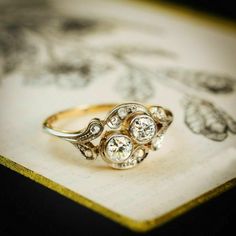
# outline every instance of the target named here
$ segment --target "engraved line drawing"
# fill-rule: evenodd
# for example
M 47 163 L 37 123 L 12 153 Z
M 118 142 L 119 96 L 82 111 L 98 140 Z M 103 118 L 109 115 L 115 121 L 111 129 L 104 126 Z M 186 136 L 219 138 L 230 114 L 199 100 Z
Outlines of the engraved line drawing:
M 190 130 L 196 134 L 200 134 L 212 140 L 217 141 L 223 141 L 227 137 L 229 132 L 236 134 L 236 121 L 229 115 L 223 110 L 217 107 L 212 103 L 208 101 L 204 100 L 194 97 L 189 97 L 184 101 L 186 101 L 185 108 L 185 124 L 188 126 Z
M 118 92 L 125 99 L 144 102 L 155 96 L 154 82 L 161 83 L 179 90 L 186 96 L 186 90 L 173 85 L 178 82 L 183 88 L 189 87 L 197 92 L 199 90 L 213 95 L 230 94 L 234 93 L 236 89 L 236 79 L 228 75 L 193 69 L 176 67 L 156 67 L 155 69 L 138 65 L 133 58 L 140 57 L 153 57 L 174 61 L 180 57 L 176 53 L 165 48 L 147 45 L 140 45 L 130 42 L 114 44 L 104 47 L 90 45 L 87 40 L 95 34 L 109 35 L 116 29 L 116 25 L 101 19 L 61 16 L 47 2 L 42 0 L 35 2 L 25 0 L 21 1 L 5 2 L 0 8 L 0 83 L 13 73 L 22 74 L 23 84 L 29 86 L 56 86 L 63 89 L 79 89 L 89 85 L 95 79 L 101 78 L 121 65 L 125 72 L 116 81 L 114 92 Z M 187 101 L 185 107 L 185 124 L 194 134 L 200 134 L 209 139 L 216 141 L 223 141 L 227 136 L 229 132 L 235 134 L 235 120 L 211 102 L 195 97 Z M 137 27 L 130 25 L 123 27 Z M 157 31 L 148 27 L 152 31 Z

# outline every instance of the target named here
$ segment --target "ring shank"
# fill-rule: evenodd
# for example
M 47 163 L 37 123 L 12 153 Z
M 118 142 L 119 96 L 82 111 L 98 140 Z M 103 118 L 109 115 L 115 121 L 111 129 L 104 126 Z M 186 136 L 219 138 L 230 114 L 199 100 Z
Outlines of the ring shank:
M 84 130 L 73 131 L 68 131 L 61 129 L 55 127 L 54 125 L 57 121 L 68 118 L 75 117 L 80 117 L 87 114 L 101 112 L 108 111 L 118 105 L 116 104 L 100 104 L 98 105 L 87 105 L 79 106 L 75 108 L 68 109 L 54 114 L 48 117 L 43 123 L 43 129 L 50 134 L 51 134 L 58 137 L 65 138 L 68 136 L 72 137 L 74 135 L 76 136 Z

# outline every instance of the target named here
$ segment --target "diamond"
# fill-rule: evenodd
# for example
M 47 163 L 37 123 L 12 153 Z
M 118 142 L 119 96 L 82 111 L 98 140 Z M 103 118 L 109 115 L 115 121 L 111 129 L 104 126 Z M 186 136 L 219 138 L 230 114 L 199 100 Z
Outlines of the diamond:
M 119 126 L 121 122 L 120 118 L 116 115 L 111 118 L 111 123 L 113 127 L 119 127 Z
M 131 112 L 135 112 L 137 108 L 135 105 L 131 105 L 129 108 L 130 113 Z
M 86 157 L 91 158 L 92 156 L 92 151 L 90 150 L 85 150 L 84 153 Z
M 158 150 L 159 148 L 160 150 L 160 146 L 161 147 L 164 136 L 163 135 L 159 137 L 156 137 L 156 138 L 152 140 L 152 145 L 151 146 L 154 151 Z
M 121 119 L 125 118 L 126 117 L 128 113 L 127 109 L 123 107 L 122 109 L 121 107 L 118 111 L 118 114 Z
M 154 117 L 160 120 L 162 120 L 166 119 L 166 114 L 163 108 L 161 107 L 152 107 L 151 106 L 150 111 Z
M 145 153 L 143 149 L 139 149 L 135 152 L 135 156 L 138 158 L 142 158 L 143 157 Z
M 101 128 L 99 125 L 96 125 L 92 126 L 90 130 L 92 134 L 98 134 L 100 132 Z
M 116 136 L 112 136 L 108 141 L 106 147 L 106 153 L 108 158 L 112 161 L 118 163 L 125 161 L 131 155 L 133 148 L 132 142 L 131 142 L 130 138 L 124 135 L 114 135 Z
M 140 143 L 147 143 L 152 140 L 156 133 L 156 125 L 154 121 L 150 116 L 146 115 L 138 115 L 140 116 L 136 116 L 131 122 L 130 129 L 131 134 L 136 141 Z

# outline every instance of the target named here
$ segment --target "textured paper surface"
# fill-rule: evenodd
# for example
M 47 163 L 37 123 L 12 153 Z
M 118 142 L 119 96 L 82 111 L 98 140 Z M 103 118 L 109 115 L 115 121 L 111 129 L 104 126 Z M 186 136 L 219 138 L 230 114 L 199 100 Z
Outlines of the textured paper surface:
M 106 1 L 55 1 L 49 5 L 33 8 L 31 12 L 38 13 L 33 22 L 34 29 L 23 27 L 20 40 L 25 48 L 16 48 L 13 54 L 0 55 L 1 74 L 0 93 L 0 107 L 1 111 L 0 124 L 1 133 L 0 140 L 0 154 L 116 212 L 136 220 L 148 220 L 162 215 L 212 189 L 236 177 L 235 123 L 236 113 L 235 105 L 236 99 L 235 83 L 236 77 L 236 33 L 198 23 L 164 11 L 143 7 L 134 3 Z M 146 160 L 136 168 L 124 171 L 112 170 L 100 159 L 93 162 L 83 160 L 80 153 L 70 144 L 52 137 L 42 132 L 41 123 L 48 116 L 57 111 L 83 104 L 122 102 L 132 100 L 162 105 L 169 108 L 174 113 L 174 121 L 167 132 L 162 148 L 157 152 L 152 152 Z M 25 6 L 21 6 L 14 18 L 6 12 L 3 25 L 18 19 Z M 9 73 L 5 73 L 6 59 L 18 61 Z M 71 127 L 78 127 L 76 122 Z M 206 84 L 210 79 L 212 83 Z

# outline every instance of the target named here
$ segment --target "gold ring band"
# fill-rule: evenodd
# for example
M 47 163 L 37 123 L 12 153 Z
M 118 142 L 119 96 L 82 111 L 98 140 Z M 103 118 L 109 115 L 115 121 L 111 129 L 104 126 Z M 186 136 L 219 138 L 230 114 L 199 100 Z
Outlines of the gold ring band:
M 80 106 L 78 107 L 62 111 L 52 115 L 43 122 L 43 129 L 50 134 L 68 141 L 80 150 L 83 156 L 88 160 L 94 160 L 100 155 L 107 164 L 116 169 L 127 169 L 135 166 L 144 160 L 150 150 L 155 150 L 159 149 L 165 133 L 174 118 L 171 111 L 160 106 L 147 106 L 137 103 L 124 103 L 119 105 L 113 104 L 107 104 Z M 74 117 L 76 118 L 93 113 L 109 111 L 105 119 L 92 118 L 86 128 L 74 131 L 69 131 L 56 128 L 55 123 L 64 119 Z M 92 141 L 99 137 L 101 137 L 99 145 L 94 145 Z

